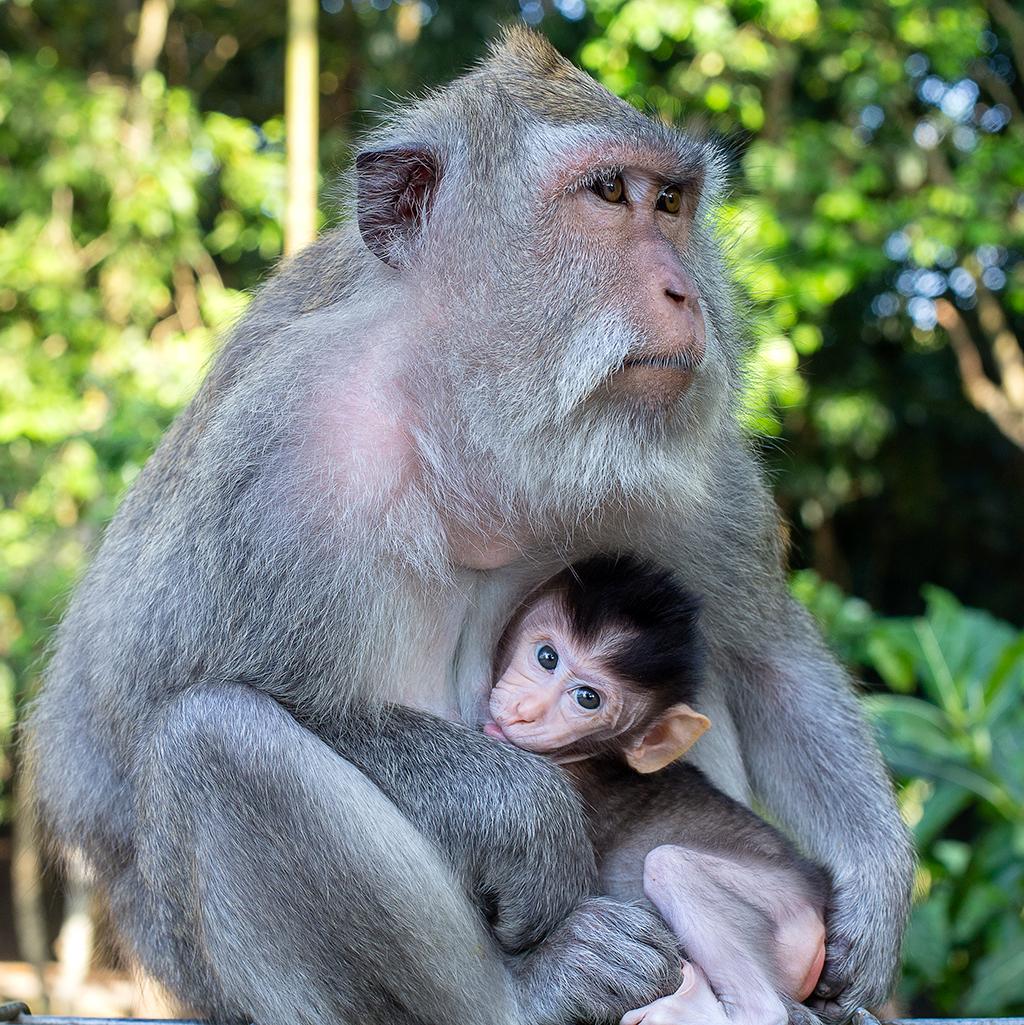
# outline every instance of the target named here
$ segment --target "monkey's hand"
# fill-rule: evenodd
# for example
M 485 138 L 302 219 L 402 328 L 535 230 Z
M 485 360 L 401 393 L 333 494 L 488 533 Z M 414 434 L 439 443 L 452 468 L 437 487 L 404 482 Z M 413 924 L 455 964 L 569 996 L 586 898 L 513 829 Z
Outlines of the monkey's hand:
M 808 1005 L 828 1019 L 845 1020 L 858 1006 L 877 1007 L 888 998 L 898 968 L 902 935 L 905 924 L 905 911 L 898 901 L 885 902 L 880 894 L 864 891 L 859 887 L 837 887 L 827 919 L 826 961 L 817 985 Z
M 585 1021 L 601 1025 L 618 1022 L 627 1011 L 648 1004 L 678 988 L 682 974 L 677 942 L 658 915 L 641 904 L 623 904 L 606 897 L 595 897 L 585 900 L 544 942 L 513 966 L 525 990 L 526 1008 L 534 1023 Z

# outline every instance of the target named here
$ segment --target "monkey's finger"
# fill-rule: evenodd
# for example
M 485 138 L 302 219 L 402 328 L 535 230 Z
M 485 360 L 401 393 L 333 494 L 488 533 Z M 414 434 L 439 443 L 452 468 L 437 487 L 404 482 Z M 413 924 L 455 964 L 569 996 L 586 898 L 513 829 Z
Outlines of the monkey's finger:
M 850 981 L 848 969 L 845 963 L 831 965 L 826 963 L 813 992 L 814 998 L 827 999 L 833 999 L 848 988 Z
M 814 997 L 820 1000 L 833 1000 L 849 987 L 851 981 L 850 972 L 850 955 L 853 944 L 846 938 L 835 937 L 829 940 L 826 947 L 826 959 L 820 976 L 814 990 Z
M 820 1018 L 809 1007 L 794 1001 L 787 1001 L 786 1001 L 788 1025 L 822 1025 Z
M 848 963 L 845 959 L 839 962 L 827 963 L 812 997 L 806 1001 L 806 1005 L 823 1018 L 834 1021 L 846 1018 L 848 1010 L 844 1005 L 850 1000 L 843 1000 L 843 996 L 848 993 L 851 987 L 851 979 Z
M 841 1021 L 847 1019 L 849 1016 L 848 1010 L 843 1005 L 831 1000 L 823 1000 L 814 1002 L 810 1005 L 816 1015 L 829 1021 Z
M 621 1019 L 619 1025 L 640 1025 L 644 1018 L 646 1013 L 646 1008 L 640 1008 L 626 1013 Z
M 826 994 L 816 994 L 806 1001 L 806 1005 L 817 1014 L 827 1019 L 841 1019 L 847 1016 L 843 1004 L 839 1000 L 848 988 L 844 986 Z

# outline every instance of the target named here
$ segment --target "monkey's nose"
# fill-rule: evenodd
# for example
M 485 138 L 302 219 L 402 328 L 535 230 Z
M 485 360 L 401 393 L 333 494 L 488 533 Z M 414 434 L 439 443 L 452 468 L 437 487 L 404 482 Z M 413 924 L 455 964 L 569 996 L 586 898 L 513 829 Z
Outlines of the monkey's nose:
M 691 275 L 681 265 L 664 263 L 660 269 L 660 276 L 656 281 L 656 286 L 662 294 L 664 301 L 659 300 L 661 325 L 667 336 L 673 339 L 680 348 L 685 350 L 692 365 L 698 365 L 704 357 L 706 344 L 705 328 L 697 286 Z
M 660 260 L 656 271 L 655 282 L 661 289 L 664 295 L 675 304 L 682 306 L 693 304 L 697 291 L 696 283 L 689 272 L 675 258 Z
M 530 699 L 522 699 L 515 703 L 510 710 L 512 718 L 511 723 L 517 723 L 528 724 L 534 722 L 538 718 L 542 711 L 543 707 L 541 702 Z

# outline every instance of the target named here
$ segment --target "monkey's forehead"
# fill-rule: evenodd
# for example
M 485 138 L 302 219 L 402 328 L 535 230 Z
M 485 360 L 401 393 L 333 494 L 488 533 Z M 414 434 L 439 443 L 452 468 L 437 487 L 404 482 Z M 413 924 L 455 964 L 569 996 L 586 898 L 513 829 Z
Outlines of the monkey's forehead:
M 604 121 L 610 130 L 620 134 L 657 124 L 620 98 L 615 96 L 563 56 L 540 34 L 520 26 L 508 28 L 491 47 L 487 57 L 476 70 L 464 79 L 469 88 L 500 94 L 535 117 L 554 124 L 571 124 L 583 121 Z
M 534 630 L 539 627 L 550 626 L 566 632 L 571 632 L 571 624 L 565 612 L 564 603 L 560 595 L 553 594 L 549 591 L 541 594 L 530 600 L 530 604 L 525 608 L 516 625 L 520 631 Z
M 602 124 L 559 126 L 533 124 L 524 133 L 527 150 L 535 155 L 537 175 L 542 187 L 553 192 L 569 190 L 604 173 L 618 173 L 633 169 L 646 172 L 659 179 L 685 185 L 701 185 L 716 155 L 703 145 L 675 132 L 667 139 L 655 133 L 649 135 L 637 132 L 630 135 L 617 135 Z
M 566 603 L 565 593 L 560 592 L 550 592 L 540 596 L 526 611 L 518 623 L 518 632 L 528 634 L 539 630 L 556 629 L 566 638 L 586 646 L 588 654 L 595 664 L 603 664 L 606 659 L 619 650 L 621 645 L 637 635 L 623 624 L 610 617 L 602 622 L 593 635 L 585 639 L 579 636 Z
M 523 27 L 509 28 L 492 47 L 489 55 L 476 72 L 481 82 L 541 123 L 565 133 L 576 131 L 589 135 L 594 142 L 599 142 L 602 135 L 629 145 L 639 153 L 682 158 L 688 162 L 709 149 L 702 141 L 679 131 L 671 125 L 649 117 L 609 91 L 557 52 L 543 36 Z
M 507 30 L 479 67 L 409 107 L 395 112 L 367 142 L 394 146 L 396 140 L 412 144 L 440 146 L 457 165 L 464 158 L 475 173 L 486 177 L 515 165 L 517 157 L 525 158 L 551 189 L 568 188 L 589 173 L 632 167 L 643 169 L 667 181 L 721 181 L 727 162 L 717 146 L 651 118 L 613 94 L 558 53 L 542 36 L 523 27 Z

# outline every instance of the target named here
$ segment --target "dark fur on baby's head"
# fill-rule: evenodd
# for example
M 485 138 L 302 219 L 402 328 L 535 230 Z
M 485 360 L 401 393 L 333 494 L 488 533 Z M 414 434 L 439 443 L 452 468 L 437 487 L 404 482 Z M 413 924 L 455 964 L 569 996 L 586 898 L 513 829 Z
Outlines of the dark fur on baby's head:
M 682 587 L 670 572 L 632 554 L 601 555 L 573 564 L 549 582 L 550 591 L 559 596 L 570 626 L 581 642 L 597 642 L 606 631 L 622 631 L 622 640 L 612 647 L 604 661 L 609 671 L 648 695 L 660 709 L 676 702 L 691 703 L 699 691 L 704 661 L 704 648 L 699 628 L 700 600 Z

